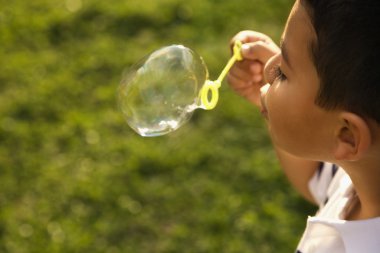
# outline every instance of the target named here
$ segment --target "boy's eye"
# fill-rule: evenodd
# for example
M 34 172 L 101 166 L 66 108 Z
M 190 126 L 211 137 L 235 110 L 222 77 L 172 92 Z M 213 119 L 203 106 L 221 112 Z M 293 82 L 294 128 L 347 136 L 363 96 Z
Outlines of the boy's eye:
M 273 72 L 274 76 L 273 80 L 277 80 L 277 79 L 281 81 L 283 81 L 287 79 L 287 78 L 282 71 L 280 67 L 281 66 L 275 65 L 277 66 L 274 66 Z
M 273 65 L 275 66 L 271 66 L 271 67 L 267 73 L 267 81 L 268 83 L 273 84 L 273 82 L 277 80 L 279 81 L 283 81 L 287 79 L 287 78 L 281 70 L 279 65 Z

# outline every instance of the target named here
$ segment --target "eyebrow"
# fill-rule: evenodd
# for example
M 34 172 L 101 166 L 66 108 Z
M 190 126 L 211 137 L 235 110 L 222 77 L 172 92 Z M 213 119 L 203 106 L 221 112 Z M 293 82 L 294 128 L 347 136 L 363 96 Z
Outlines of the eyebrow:
M 282 57 L 286 63 L 290 68 L 292 68 L 290 63 L 288 51 L 284 40 L 282 37 L 280 41 L 280 45 L 281 53 Z

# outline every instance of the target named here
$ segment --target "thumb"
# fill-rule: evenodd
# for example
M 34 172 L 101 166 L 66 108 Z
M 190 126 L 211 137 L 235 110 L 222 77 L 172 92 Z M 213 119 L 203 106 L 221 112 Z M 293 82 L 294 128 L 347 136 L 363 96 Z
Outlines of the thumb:
M 279 48 L 273 43 L 266 43 L 262 41 L 255 41 L 257 42 L 246 43 L 242 45 L 241 52 L 244 59 L 253 60 L 257 60 L 265 64 L 270 58 L 279 53 Z

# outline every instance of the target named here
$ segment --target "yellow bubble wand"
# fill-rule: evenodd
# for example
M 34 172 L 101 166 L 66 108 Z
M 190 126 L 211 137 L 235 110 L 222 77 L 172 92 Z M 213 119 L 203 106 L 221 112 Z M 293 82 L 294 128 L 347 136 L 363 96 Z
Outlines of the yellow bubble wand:
M 236 61 L 241 61 L 243 58 L 241 52 L 242 43 L 239 41 L 235 41 L 235 43 L 233 49 L 233 55 L 230 59 L 225 67 L 222 71 L 217 80 L 213 81 L 209 80 L 207 80 L 200 91 L 199 96 L 201 103 L 203 109 L 208 110 L 215 108 L 219 98 L 219 89 L 223 80 L 229 71 Z

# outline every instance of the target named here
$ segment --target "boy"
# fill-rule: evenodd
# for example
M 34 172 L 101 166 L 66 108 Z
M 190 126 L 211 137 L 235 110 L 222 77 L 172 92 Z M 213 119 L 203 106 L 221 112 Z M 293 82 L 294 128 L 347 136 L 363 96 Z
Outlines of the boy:
M 380 63 L 380 39 L 378 34 L 380 21 L 380 2 L 376 0 L 296 0 L 289 17 L 282 37 L 280 50 L 267 35 L 251 31 L 244 31 L 236 35 L 232 41 L 239 40 L 244 43 L 242 50 L 244 60 L 235 64 L 227 77 L 231 87 L 259 108 L 267 122 L 268 130 L 282 167 L 290 181 L 305 198 L 319 205 L 319 210 L 315 217 L 308 217 L 306 230 L 297 248 L 297 252 L 339 253 L 343 252 L 368 253 L 380 252 Z

